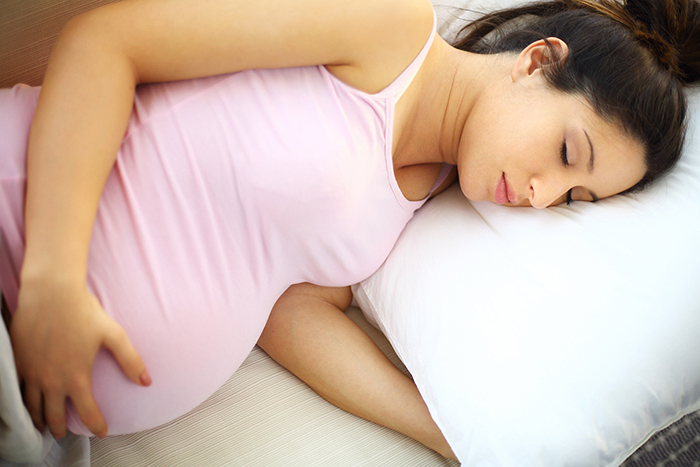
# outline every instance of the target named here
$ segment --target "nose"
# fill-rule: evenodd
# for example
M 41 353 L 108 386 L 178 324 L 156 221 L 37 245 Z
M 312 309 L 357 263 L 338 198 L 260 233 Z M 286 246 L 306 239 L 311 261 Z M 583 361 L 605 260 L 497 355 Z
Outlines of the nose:
M 529 194 L 530 205 L 538 209 L 543 209 L 551 205 L 560 198 L 567 193 L 571 186 L 563 180 L 545 180 L 540 177 L 533 177 L 530 179 Z

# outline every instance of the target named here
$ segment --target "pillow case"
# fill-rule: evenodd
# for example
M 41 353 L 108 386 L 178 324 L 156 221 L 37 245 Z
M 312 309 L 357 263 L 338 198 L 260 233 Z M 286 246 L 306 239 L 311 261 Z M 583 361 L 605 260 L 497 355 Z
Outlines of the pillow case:
M 373 276 L 352 288 L 364 313 L 383 331 L 414 378 L 434 418 L 464 466 L 616 466 L 652 435 L 700 405 L 700 90 L 691 91 L 689 132 L 682 159 L 670 174 L 641 194 L 617 196 L 594 204 L 581 202 L 542 210 L 503 207 L 487 202 L 468 202 L 456 186 L 426 204 L 409 223 L 387 261 Z

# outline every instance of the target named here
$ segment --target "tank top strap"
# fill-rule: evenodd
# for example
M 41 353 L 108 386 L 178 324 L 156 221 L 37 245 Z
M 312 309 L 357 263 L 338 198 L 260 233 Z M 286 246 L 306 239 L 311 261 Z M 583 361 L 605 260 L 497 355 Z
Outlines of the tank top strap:
M 452 170 L 455 166 L 451 164 L 444 163 L 442 168 L 434 184 L 429 193 L 427 198 L 430 198 L 439 187 L 440 187 L 450 174 Z
M 437 20 L 435 12 L 433 10 L 433 26 L 432 31 L 427 41 L 419 53 L 414 59 L 394 81 L 382 91 L 379 94 L 389 97 L 393 97 L 397 100 L 400 98 L 409 86 L 423 63 L 429 51 L 435 37 L 437 26 Z

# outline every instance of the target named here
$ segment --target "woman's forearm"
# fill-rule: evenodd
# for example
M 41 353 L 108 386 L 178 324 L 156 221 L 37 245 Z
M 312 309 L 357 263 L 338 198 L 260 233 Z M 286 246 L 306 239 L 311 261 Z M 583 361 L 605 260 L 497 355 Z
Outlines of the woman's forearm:
M 89 242 L 101 194 L 114 162 L 126 129 L 133 104 L 135 77 L 128 60 L 113 49 L 107 37 L 88 21 L 80 18 L 70 23 L 63 31 L 52 54 L 32 126 L 29 140 L 27 170 L 27 192 L 25 213 L 26 233 L 26 251 L 22 274 L 23 284 L 47 277 L 77 285 L 85 283 Z
M 301 283 L 290 288 L 276 303 L 259 344 L 270 356 L 305 382 L 318 393 L 333 404 L 349 412 L 407 435 L 449 458 L 455 457 L 439 429 L 432 419 L 426 405 L 413 382 L 392 364 L 370 338 L 340 310 L 349 304 L 350 290 L 323 288 Z

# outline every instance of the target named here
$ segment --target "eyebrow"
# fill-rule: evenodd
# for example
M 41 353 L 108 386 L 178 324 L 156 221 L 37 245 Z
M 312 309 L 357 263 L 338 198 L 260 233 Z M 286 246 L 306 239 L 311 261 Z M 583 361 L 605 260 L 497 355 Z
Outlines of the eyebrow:
M 590 152 L 590 157 L 587 165 L 589 174 L 590 172 L 591 174 L 594 170 L 595 153 L 594 150 L 591 140 L 587 132 L 584 129 L 584 134 L 585 134 L 589 144 Z
M 593 151 L 593 143 L 591 143 L 591 138 L 585 130 L 583 130 L 584 135 L 585 134 L 588 141 L 588 145 L 591 149 L 591 156 L 588 160 L 588 173 L 593 173 L 593 164 L 595 164 L 595 151 Z M 590 190 L 588 190 L 588 194 L 591 195 L 592 202 L 594 203 L 600 199 Z
M 590 157 L 587 165 L 589 173 L 593 173 L 594 169 L 595 155 L 594 149 L 590 138 L 588 134 L 584 129 L 584 133 L 588 141 L 590 150 Z M 596 202 L 600 199 L 593 191 L 587 190 L 592 199 L 592 202 Z

